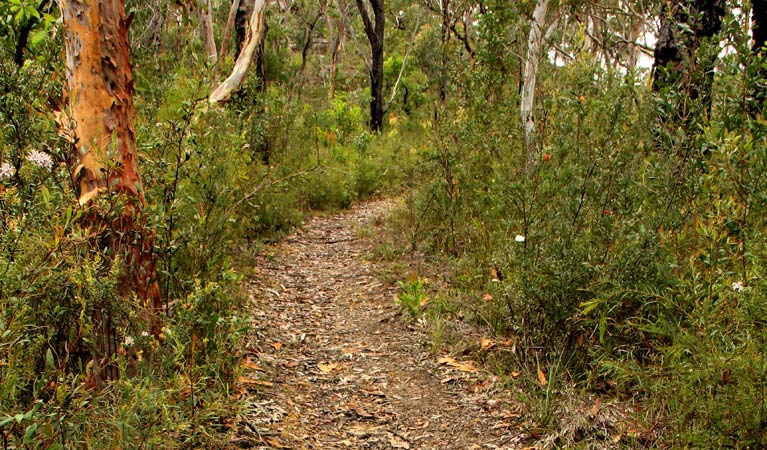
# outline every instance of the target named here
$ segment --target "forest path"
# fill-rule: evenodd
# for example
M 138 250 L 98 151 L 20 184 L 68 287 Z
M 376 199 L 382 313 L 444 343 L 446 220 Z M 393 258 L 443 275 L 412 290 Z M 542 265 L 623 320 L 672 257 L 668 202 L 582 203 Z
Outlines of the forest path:
M 313 218 L 301 229 L 257 258 L 252 297 L 254 328 L 248 343 L 245 372 L 239 384 L 246 387 L 252 406 L 232 443 L 241 448 L 276 449 L 507 449 L 519 447 L 522 434 L 511 425 L 517 416 L 505 400 L 494 399 L 493 378 L 470 365 L 432 355 L 424 346 L 428 339 L 421 326 L 406 324 L 392 300 L 398 288 L 382 283 L 376 276 L 380 271 L 376 263 L 366 259 L 373 244 L 359 230 L 365 226 L 371 235 L 381 231 L 382 218 L 389 214 L 394 204 L 390 199 L 364 203 L 332 216 Z

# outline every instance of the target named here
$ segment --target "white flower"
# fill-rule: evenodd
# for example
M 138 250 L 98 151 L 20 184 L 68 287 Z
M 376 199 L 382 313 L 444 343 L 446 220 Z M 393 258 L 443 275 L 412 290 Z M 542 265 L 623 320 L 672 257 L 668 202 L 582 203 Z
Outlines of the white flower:
M 147 337 L 149 336 L 149 332 L 145 331 L 142 331 L 141 334 L 142 337 Z
M 135 341 L 134 341 L 133 337 L 129 336 L 126 336 L 124 339 L 123 344 L 127 347 L 131 346 L 133 345 Z
M 742 281 L 736 281 L 738 282 L 733 282 L 731 286 L 734 291 L 738 292 L 742 292 L 745 288 Z
M 44 168 L 50 170 L 53 166 L 53 161 L 50 155 L 47 154 L 38 150 L 31 150 L 26 158 L 29 162 L 39 167 Z
M 10 178 L 14 173 L 14 169 L 12 165 L 6 162 L 4 162 L 0 167 L 0 179 L 3 178 Z
M 399 11 L 399 16 L 403 16 L 404 15 L 404 11 L 402 10 Z
M 525 236 L 521 235 L 516 235 L 515 240 L 517 242 L 525 242 L 526 239 Z

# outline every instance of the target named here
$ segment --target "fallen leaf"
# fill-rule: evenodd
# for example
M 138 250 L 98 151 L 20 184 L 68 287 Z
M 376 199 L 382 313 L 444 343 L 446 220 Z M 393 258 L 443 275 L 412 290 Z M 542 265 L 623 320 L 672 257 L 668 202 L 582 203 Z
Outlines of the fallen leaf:
M 351 404 L 353 405 L 349 405 L 349 411 L 353 412 L 356 415 L 362 418 L 367 419 L 374 419 L 376 416 L 359 406 L 355 404 Z
M 589 412 L 591 417 L 595 417 L 598 413 L 600 409 L 601 403 L 601 398 L 598 397 L 595 401 L 594 405 L 592 407 Z
M 516 378 L 520 376 L 521 374 L 522 373 L 518 371 L 514 371 L 510 373 L 513 378 Z
M 329 373 L 338 368 L 338 364 L 333 362 L 322 362 L 324 363 L 319 363 L 318 366 L 319 370 L 323 373 Z
M 548 382 L 546 376 L 546 375 L 543 370 L 539 367 L 537 371 L 538 378 L 542 386 L 546 386 Z
M 271 382 L 264 380 L 255 379 L 250 377 L 245 376 L 241 376 L 238 378 L 238 382 L 244 384 L 256 385 L 267 386 L 272 386 L 275 385 Z
M 367 423 L 360 423 L 358 424 L 354 424 L 344 429 L 348 433 L 354 436 L 363 437 L 374 433 L 382 427 L 377 426 Z
M 273 447 L 280 449 L 284 449 L 291 448 L 290 446 L 287 446 L 283 444 L 278 440 L 275 438 L 267 438 L 266 440 L 268 444 L 272 446 Z
M 488 380 L 481 381 L 474 384 L 468 387 L 469 392 L 478 393 L 484 391 L 488 389 L 492 386 L 493 382 L 491 380 L 487 379 Z
M 273 343 L 272 346 L 275 350 L 280 350 L 283 346 L 283 344 L 282 343 L 278 341 Z
M 504 346 L 509 347 L 513 345 L 513 341 L 510 339 L 504 339 L 498 342 Z
M 265 369 L 260 366 L 249 359 L 244 359 L 246 360 L 242 363 L 242 367 L 246 369 L 261 371 L 265 371 Z
M 488 338 L 482 338 L 480 341 L 480 345 L 482 349 L 482 350 L 487 351 L 491 349 L 496 345 L 495 341 L 492 340 Z
M 489 301 L 493 299 L 493 296 L 489 293 L 485 293 L 483 297 L 484 300 Z
M 390 445 L 394 448 L 410 449 L 410 443 L 400 437 L 396 435 L 391 433 L 387 433 L 388 440 Z
M 478 367 L 474 366 L 472 362 L 458 362 L 453 357 L 445 356 L 438 359 L 438 364 L 443 364 L 455 368 L 460 371 L 465 372 L 474 372 L 478 371 Z

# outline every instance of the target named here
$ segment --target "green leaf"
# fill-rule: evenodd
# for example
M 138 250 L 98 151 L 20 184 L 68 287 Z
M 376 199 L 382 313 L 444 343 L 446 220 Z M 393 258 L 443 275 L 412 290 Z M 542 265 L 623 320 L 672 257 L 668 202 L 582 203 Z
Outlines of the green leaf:
M 30 47 L 34 47 L 46 40 L 49 35 L 48 30 L 42 29 L 31 34 L 29 40 Z
M 55 369 L 55 363 L 53 354 L 51 349 L 49 347 L 46 352 L 46 366 L 51 369 Z
M 3 427 L 8 424 L 12 422 L 15 418 L 11 416 L 7 416 L 0 420 L 0 427 Z
M 26 431 L 23 440 L 23 444 L 29 444 L 33 443 L 33 441 L 36 435 L 38 426 L 35 422 L 26 428 Z

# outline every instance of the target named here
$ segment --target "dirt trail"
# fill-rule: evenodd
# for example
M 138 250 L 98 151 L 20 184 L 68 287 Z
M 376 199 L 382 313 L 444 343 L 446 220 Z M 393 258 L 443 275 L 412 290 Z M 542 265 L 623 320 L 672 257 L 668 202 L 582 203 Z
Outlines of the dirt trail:
M 503 449 L 520 447 L 521 433 L 512 426 L 516 417 L 511 404 L 496 398 L 491 376 L 448 361 L 429 353 L 424 345 L 427 339 L 420 326 L 406 324 L 392 300 L 398 289 L 376 278 L 377 266 L 366 258 L 371 245 L 359 232 L 360 227 L 378 227 L 378 219 L 388 214 L 393 204 L 389 201 L 367 202 L 340 214 L 311 220 L 305 227 L 258 258 L 253 293 L 254 332 L 250 338 L 245 374 L 240 380 L 249 393 L 253 405 L 233 442 L 237 447 L 264 449 Z

